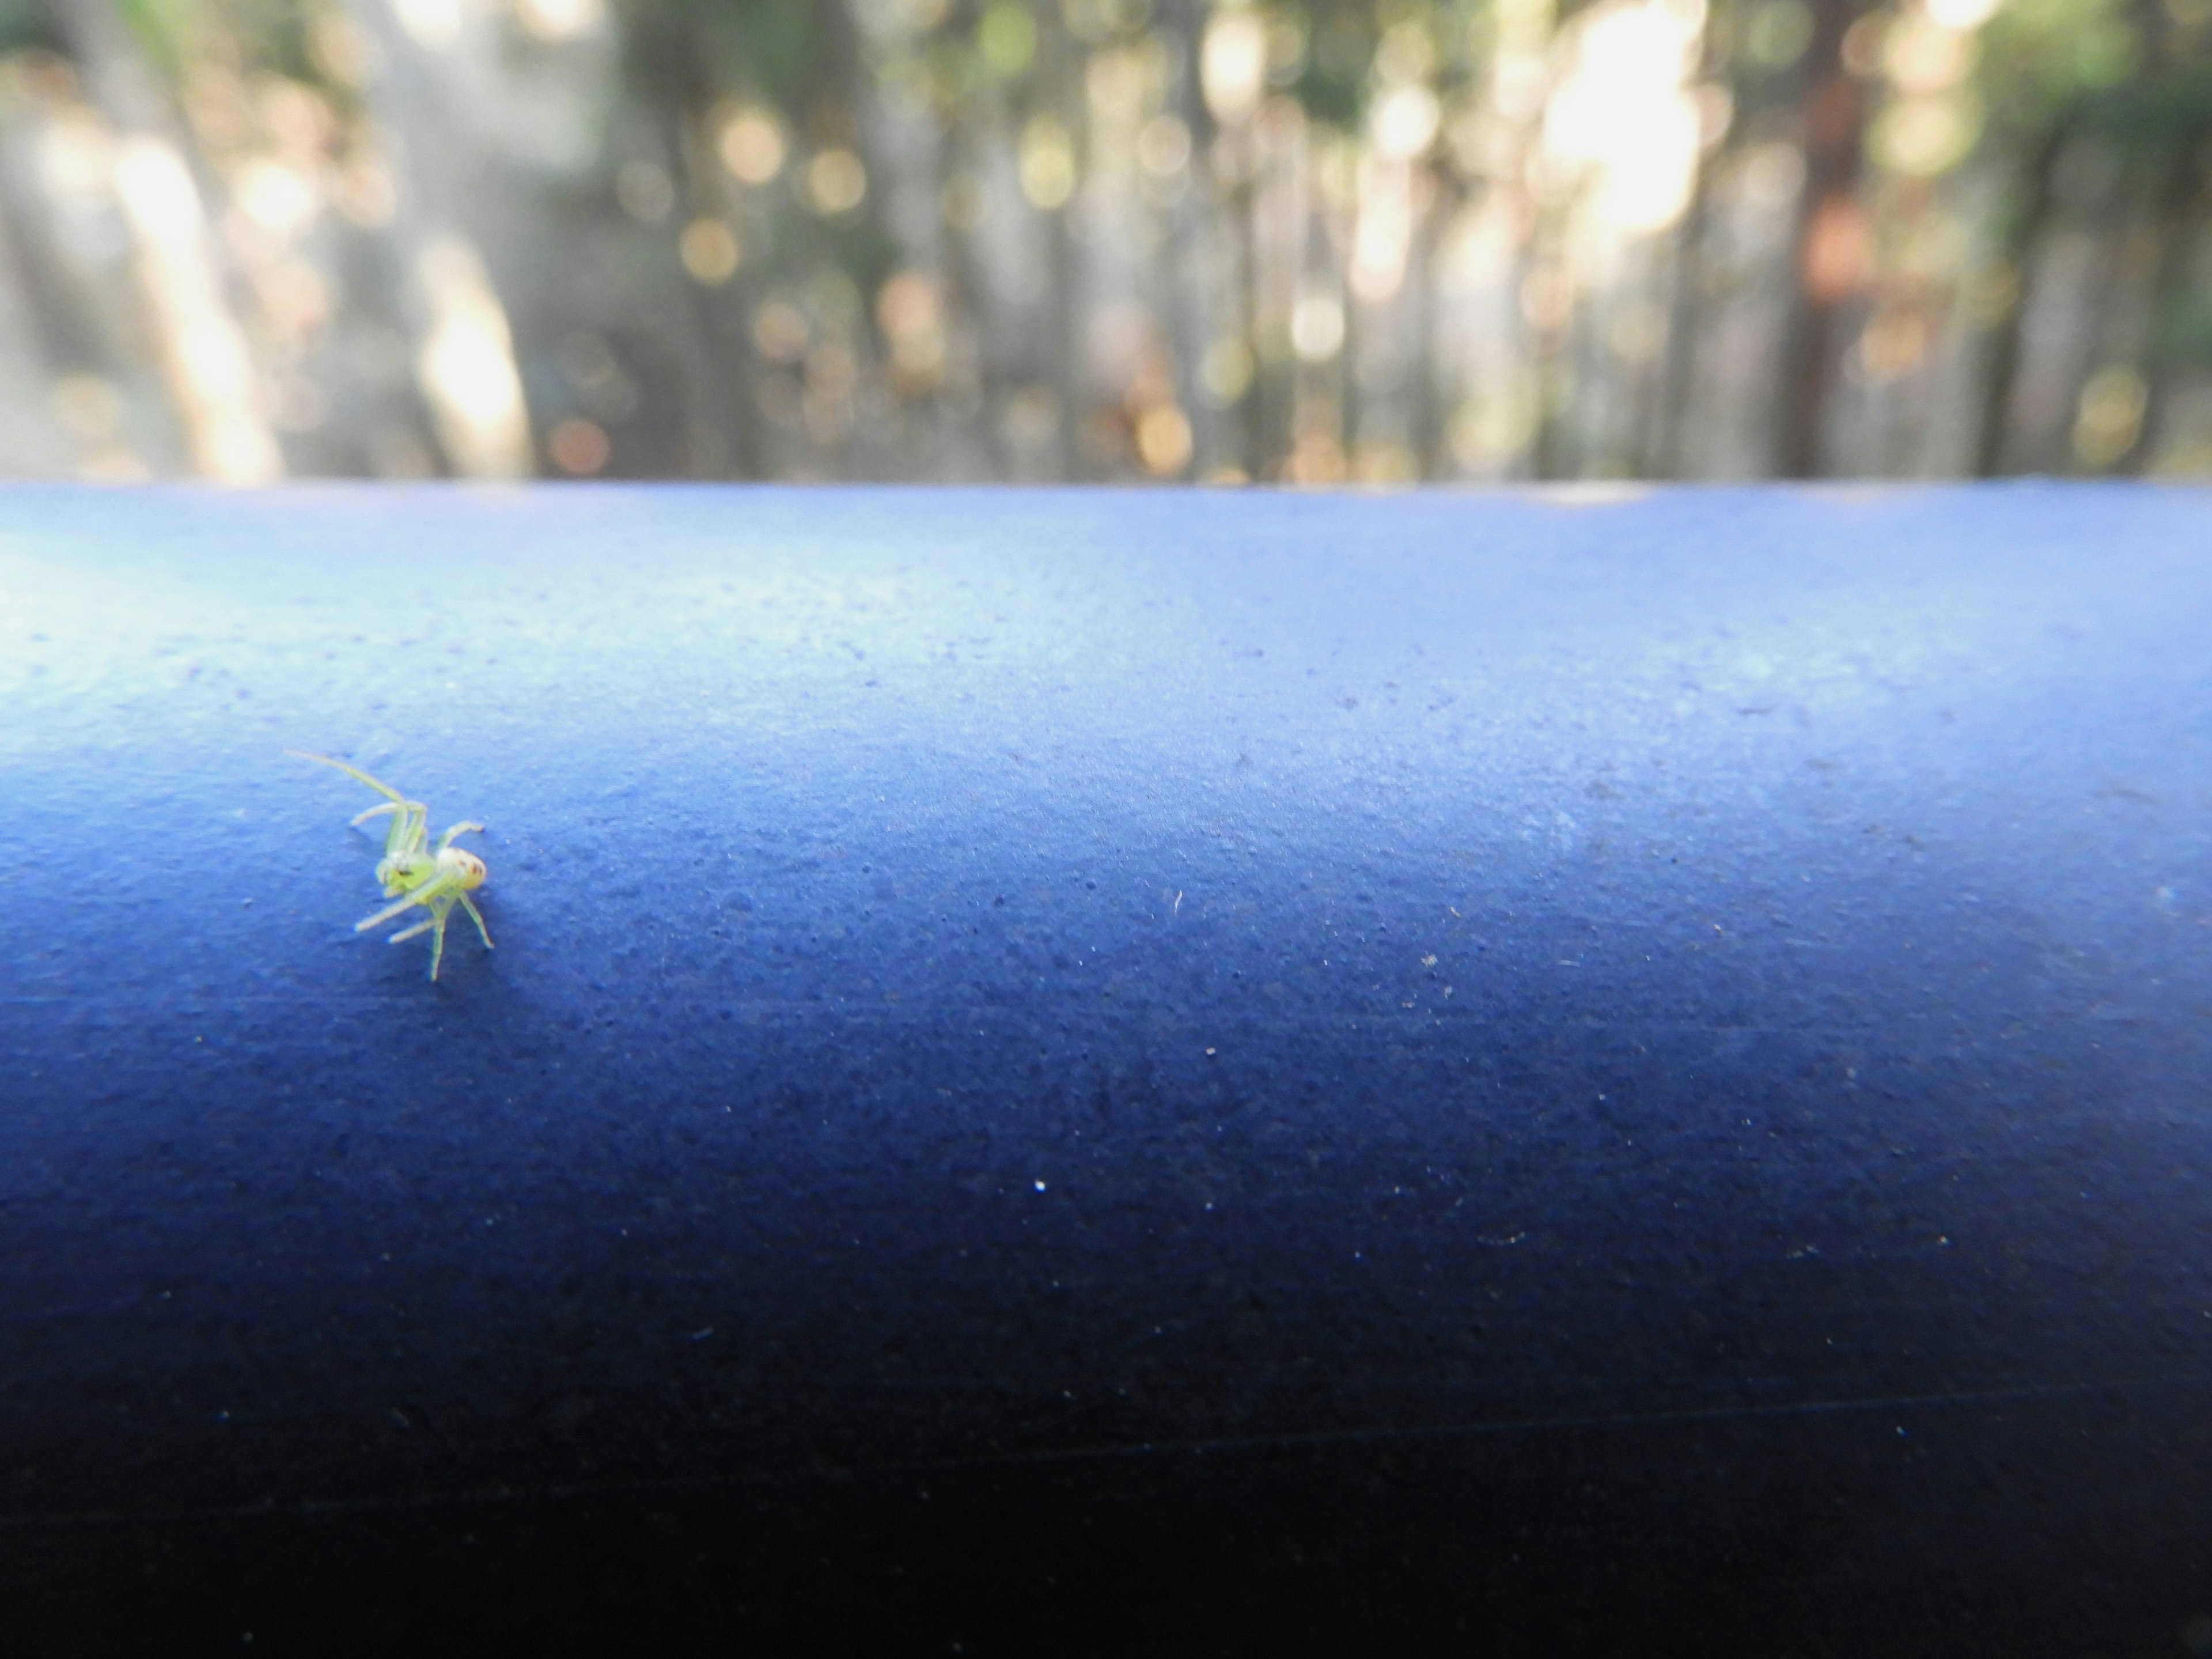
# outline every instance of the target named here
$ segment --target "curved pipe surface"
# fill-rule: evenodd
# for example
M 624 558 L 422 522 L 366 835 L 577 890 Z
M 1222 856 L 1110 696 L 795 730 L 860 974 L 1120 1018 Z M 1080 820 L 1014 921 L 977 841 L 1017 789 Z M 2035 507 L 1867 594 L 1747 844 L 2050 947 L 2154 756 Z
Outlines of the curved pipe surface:
M 927 1636 L 1067 1652 L 1210 1631 L 1522 1634 L 1556 1650 L 1632 1614 L 1954 1651 L 2084 1632 L 2212 1638 L 2194 1553 L 2208 1530 L 2212 874 L 2212 498 L 2193 490 L 2010 489 L 1392 496 L 603 489 L 0 494 L 0 872 L 1 1522 L 49 1600 L 192 1556 L 196 1537 L 351 1596 L 420 1535 L 489 1534 L 636 1587 L 702 1560 L 739 1585 L 699 1618 L 789 1636 L 844 1595 Z M 284 747 L 340 754 L 483 834 L 489 954 L 463 923 L 429 983 L 426 945 L 356 939 L 380 846 L 344 822 L 375 798 Z M 313 1621 L 262 1577 L 221 1598 L 175 1572 L 128 1607 Z M 474 1577 L 416 1564 L 456 1607 L 499 1603 Z M 678 1540 L 617 1561 L 637 1504 Z

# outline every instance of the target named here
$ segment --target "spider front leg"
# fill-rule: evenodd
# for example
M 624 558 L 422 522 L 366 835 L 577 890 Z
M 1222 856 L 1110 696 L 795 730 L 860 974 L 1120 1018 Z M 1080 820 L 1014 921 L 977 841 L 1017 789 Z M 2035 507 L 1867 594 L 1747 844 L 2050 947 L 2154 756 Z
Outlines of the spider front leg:
M 447 926 L 456 894 L 441 894 L 427 905 L 433 914 L 428 919 L 392 936 L 388 942 L 395 945 L 428 931 L 434 935 L 434 951 L 429 976 L 434 981 L 437 980 L 441 962 Z
M 410 908 L 419 905 L 432 909 L 441 920 L 445 910 L 449 909 L 461 878 L 457 873 L 439 874 L 420 884 L 392 903 L 356 924 L 355 932 L 367 932 L 401 915 Z M 396 939 L 412 937 L 430 924 L 426 923 L 392 937 Z
M 378 816 L 391 813 L 394 818 L 387 835 L 384 863 L 390 866 L 420 853 L 427 834 L 427 806 L 421 803 L 406 802 L 370 808 L 350 821 L 355 828 Z
M 395 789 L 359 769 L 330 757 L 288 748 L 284 752 L 333 768 L 352 777 L 386 797 L 390 805 L 372 809 L 352 820 L 356 826 L 388 811 L 393 815 L 393 823 L 387 835 L 386 858 L 418 850 L 427 833 L 427 805 L 409 799 Z

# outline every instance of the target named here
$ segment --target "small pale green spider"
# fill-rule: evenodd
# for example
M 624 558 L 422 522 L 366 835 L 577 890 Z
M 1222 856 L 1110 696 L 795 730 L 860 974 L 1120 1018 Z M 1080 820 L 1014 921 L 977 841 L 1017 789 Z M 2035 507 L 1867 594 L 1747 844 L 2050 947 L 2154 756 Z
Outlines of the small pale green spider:
M 483 917 L 467 894 L 484 884 L 487 870 L 481 858 L 450 844 L 459 833 L 484 830 L 483 823 L 465 820 L 447 829 L 432 848 L 426 848 L 428 811 L 425 804 L 408 799 L 364 771 L 327 756 L 288 749 L 283 752 L 334 768 L 387 797 L 387 803 L 365 811 L 350 821 L 356 827 L 383 814 L 391 816 L 384 855 L 375 868 L 375 877 L 393 902 L 356 924 L 356 933 L 375 928 L 419 906 L 429 911 L 428 918 L 389 937 L 393 945 L 429 931 L 434 938 L 429 978 L 437 980 L 448 918 L 456 902 L 468 912 L 488 950 L 493 947 Z

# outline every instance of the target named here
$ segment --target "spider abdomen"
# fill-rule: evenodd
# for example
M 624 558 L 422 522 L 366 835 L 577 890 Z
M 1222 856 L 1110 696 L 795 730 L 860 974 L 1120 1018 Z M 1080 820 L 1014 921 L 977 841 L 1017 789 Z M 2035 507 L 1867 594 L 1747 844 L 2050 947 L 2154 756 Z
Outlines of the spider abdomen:
M 481 859 L 473 854 L 458 848 L 449 847 L 435 854 L 434 863 L 437 872 L 456 876 L 460 887 L 465 890 L 473 890 L 482 885 L 487 875 L 486 866 Z

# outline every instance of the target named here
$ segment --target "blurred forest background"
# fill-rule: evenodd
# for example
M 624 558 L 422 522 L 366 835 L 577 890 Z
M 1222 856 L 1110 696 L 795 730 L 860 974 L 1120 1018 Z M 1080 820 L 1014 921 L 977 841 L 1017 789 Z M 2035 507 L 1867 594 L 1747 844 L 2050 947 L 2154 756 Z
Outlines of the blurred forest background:
M 1290 481 L 2212 472 L 2212 0 L 0 0 L 0 471 L 18 476 L 420 476 Z

